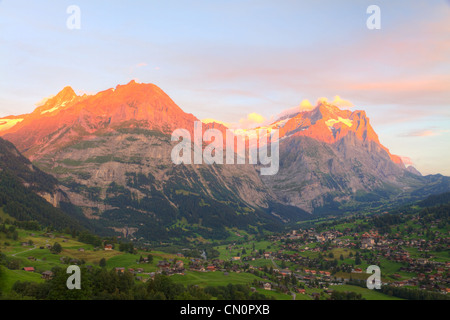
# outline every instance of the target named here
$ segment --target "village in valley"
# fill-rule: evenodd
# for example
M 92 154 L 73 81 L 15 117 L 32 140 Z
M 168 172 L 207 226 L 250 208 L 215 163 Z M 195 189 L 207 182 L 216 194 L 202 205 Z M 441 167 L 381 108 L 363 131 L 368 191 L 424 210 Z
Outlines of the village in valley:
M 318 231 L 315 227 L 295 229 L 282 234 L 267 236 L 264 241 L 256 242 L 245 240 L 217 247 L 220 257 L 206 261 L 199 259 L 191 259 L 188 270 L 202 272 L 222 272 L 226 275 L 230 272 L 244 272 L 254 274 L 264 279 L 253 284 L 268 290 L 274 290 L 287 294 L 309 294 L 313 299 L 319 294 L 331 295 L 333 291 L 352 286 L 366 287 L 366 280 L 371 274 L 366 273 L 367 267 L 371 265 L 380 266 L 382 285 L 394 288 L 410 288 L 447 295 L 450 291 L 450 268 L 449 253 L 450 239 L 445 220 L 440 218 L 433 220 L 426 232 L 420 225 L 430 222 L 419 215 L 405 217 L 409 222 L 396 226 L 390 233 L 379 233 L 376 228 L 368 228 L 373 218 L 362 217 L 344 219 L 333 227 L 321 226 Z M 161 271 L 169 274 L 179 272 L 176 266 L 172 268 L 167 264 L 162 264 Z
M 433 240 L 419 239 L 405 239 L 398 234 L 393 236 L 381 235 L 376 231 L 358 233 L 349 228 L 338 230 L 318 232 L 313 228 L 290 231 L 284 234 L 268 236 L 266 240 L 258 243 L 248 242 L 234 243 L 217 248 L 220 253 L 220 258 L 190 258 L 187 263 L 181 259 L 158 260 L 157 265 L 158 271 L 147 274 L 152 278 L 157 273 L 183 276 L 187 272 L 197 272 L 201 273 L 214 272 L 221 273 L 225 279 L 231 273 L 249 273 L 259 276 L 261 280 L 252 282 L 253 288 L 258 287 L 269 291 L 273 290 L 288 295 L 308 294 L 313 298 L 332 294 L 333 290 L 340 286 L 355 285 L 366 286 L 366 280 L 370 275 L 365 272 L 369 265 L 380 266 L 382 274 L 382 284 L 394 287 L 415 287 L 420 289 L 443 294 L 450 294 L 450 262 L 433 255 L 433 252 L 443 252 L 447 257 L 450 240 L 448 235 L 437 233 Z M 137 274 L 137 279 L 144 280 L 139 274 L 145 272 L 143 268 L 129 268 L 128 271 Z M 125 272 L 125 267 L 115 268 L 119 272 Z M 148 263 L 148 258 L 143 258 L 142 263 Z M 178 258 L 184 258 L 184 254 L 178 253 Z M 265 250 L 261 248 L 261 244 L 266 244 Z
M 88 270 L 103 268 L 114 270 L 118 274 L 130 274 L 136 282 L 145 283 L 160 274 L 169 277 L 176 283 L 201 287 L 212 286 L 225 286 L 230 283 L 248 286 L 250 290 L 264 295 L 268 298 L 291 300 L 308 299 L 406 299 L 412 295 L 430 295 L 434 298 L 450 297 L 450 273 L 448 215 L 436 215 L 404 214 L 394 215 L 386 214 L 377 216 L 355 215 L 347 217 L 320 219 L 315 222 L 304 222 L 284 232 L 256 236 L 247 234 L 241 230 L 233 230 L 234 238 L 226 241 L 195 243 L 190 246 L 125 242 L 119 238 L 97 240 L 89 244 L 81 242 L 84 237 L 45 231 L 30 231 L 14 227 L 7 217 L 2 223 L 3 233 L 0 250 L 0 262 L 10 279 L 2 291 L 12 290 L 15 281 L 48 281 L 52 279 L 54 266 L 66 267 L 70 265 L 84 266 Z M 372 274 L 367 272 L 367 268 L 374 265 L 381 269 L 381 290 L 368 290 L 366 280 Z

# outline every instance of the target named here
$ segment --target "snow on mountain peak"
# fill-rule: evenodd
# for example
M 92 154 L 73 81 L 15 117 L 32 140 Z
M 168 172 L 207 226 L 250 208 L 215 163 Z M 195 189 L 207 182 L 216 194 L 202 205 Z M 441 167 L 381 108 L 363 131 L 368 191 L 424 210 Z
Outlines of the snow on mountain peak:
M 332 127 L 337 123 L 342 123 L 347 126 L 350 127 L 353 125 L 353 121 L 349 119 L 345 119 L 340 117 L 337 118 L 339 119 L 330 119 L 325 122 L 325 123 L 328 127 Z

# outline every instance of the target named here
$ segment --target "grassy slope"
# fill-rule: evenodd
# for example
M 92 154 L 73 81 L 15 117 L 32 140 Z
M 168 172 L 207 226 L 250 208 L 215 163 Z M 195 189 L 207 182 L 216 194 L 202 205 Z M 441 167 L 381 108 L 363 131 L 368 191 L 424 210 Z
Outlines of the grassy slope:
M 330 289 L 340 292 L 354 292 L 358 294 L 361 294 L 364 299 L 369 300 L 402 300 L 402 299 L 394 297 L 389 296 L 380 292 L 378 292 L 375 290 L 371 290 L 369 289 L 356 286 L 348 285 L 341 285 L 337 286 L 330 286 Z
M 10 270 L 6 268 L 2 267 L 2 271 L 0 274 L 0 291 L 5 292 L 9 292 L 16 281 L 43 282 L 45 280 L 41 279 L 41 274 L 19 270 Z
M 0 281 L 0 290 L 5 293 L 9 292 L 16 281 L 23 281 L 42 282 L 41 273 L 56 266 L 65 267 L 60 260 L 62 256 L 85 260 L 86 264 L 97 265 L 101 258 L 107 259 L 107 268 L 121 267 L 130 268 L 143 268 L 145 272 L 152 272 L 157 271 L 157 264 L 159 260 L 182 260 L 186 266 L 189 262 L 189 258 L 181 258 L 175 255 L 158 251 L 146 252 L 138 252 L 138 254 L 132 254 L 120 252 L 116 250 L 109 251 L 101 250 L 94 251 L 92 246 L 77 241 L 66 235 L 58 235 L 54 238 L 45 237 L 43 231 L 27 231 L 19 229 L 19 238 L 16 242 L 7 238 L 8 246 L 4 245 L 5 239 L 1 239 L 0 250 L 10 258 L 20 260 L 20 268 L 27 267 L 34 267 L 37 272 L 28 272 L 21 270 L 12 270 L 2 267 L 2 271 Z M 194 284 L 201 286 L 224 286 L 229 283 L 238 284 L 246 284 L 250 285 L 255 280 L 264 280 L 251 274 L 245 273 L 236 273 L 230 272 L 228 276 L 224 276 L 222 272 L 198 272 L 186 271 L 185 275 L 173 275 L 172 279 L 185 285 Z M 60 254 L 52 254 L 49 249 L 45 248 L 46 243 L 52 245 L 56 242 L 60 243 L 63 249 Z M 261 293 L 281 299 L 292 299 L 291 296 L 271 291 L 267 291 L 263 290 Z M 146 257 L 148 254 L 152 254 L 154 258 L 152 263 L 146 264 L 138 264 L 140 256 Z M 30 240 L 34 243 L 30 246 L 22 246 L 22 242 L 27 242 Z M 27 258 L 30 257 L 36 258 L 35 262 Z M 82 247 L 86 251 L 78 251 Z M 44 246 L 44 250 L 39 248 Z

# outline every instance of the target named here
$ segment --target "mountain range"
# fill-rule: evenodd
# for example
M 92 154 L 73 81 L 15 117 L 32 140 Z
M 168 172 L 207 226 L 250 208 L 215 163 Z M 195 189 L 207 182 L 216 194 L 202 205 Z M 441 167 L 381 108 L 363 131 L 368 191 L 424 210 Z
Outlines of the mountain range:
M 365 112 L 343 110 L 322 100 L 313 110 L 295 112 L 285 115 L 264 128 L 278 129 L 280 138 L 280 165 L 278 173 L 272 176 L 260 176 L 260 165 L 176 165 L 171 162 L 170 154 L 175 142 L 171 141 L 171 133 L 181 127 L 193 133 L 195 121 L 200 121 L 194 115 L 186 113 L 159 88 L 152 84 L 140 84 L 134 81 L 91 95 L 78 96 L 70 86 L 45 101 L 30 114 L 0 118 L 0 136 L 11 143 L 39 169 L 55 178 L 57 192 L 41 194 L 56 207 L 61 206 L 61 195 L 65 195 L 63 205 L 70 203 L 85 218 L 104 232 L 115 232 L 131 238 L 153 240 L 188 237 L 197 238 L 226 238 L 231 230 L 245 230 L 250 233 L 281 228 L 283 224 L 309 218 L 313 214 L 333 214 L 379 207 L 422 199 L 432 194 L 450 191 L 450 179 L 441 175 L 423 176 L 412 167 L 406 168 L 400 157 L 392 154 L 382 145 Z M 214 128 L 223 131 L 227 129 L 221 122 L 203 123 L 203 130 Z

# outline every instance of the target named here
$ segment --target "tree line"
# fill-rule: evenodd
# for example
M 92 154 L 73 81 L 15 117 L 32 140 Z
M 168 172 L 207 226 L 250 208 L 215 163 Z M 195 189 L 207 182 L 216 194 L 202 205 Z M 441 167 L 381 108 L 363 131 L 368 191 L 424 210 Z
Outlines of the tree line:
M 52 268 L 53 278 L 42 283 L 18 281 L 13 285 L 11 295 L 2 298 L 19 299 L 58 300 L 209 300 L 213 299 L 226 300 L 266 300 L 270 298 L 252 291 L 249 286 L 228 284 L 227 286 L 211 287 L 202 288 L 195 285 L 185 286 L 179 283 L 175 283 L 169 276 L 159 274 L 145 283 L 135 281 L 134 275 L 126 271 L 122 273 L 104 268 L 97 268 L 90 270 L 82 265 L 81 270 L 81 290 L 69 290 L 66 285 L 68 275 L 63 268 L 58 267 Z

